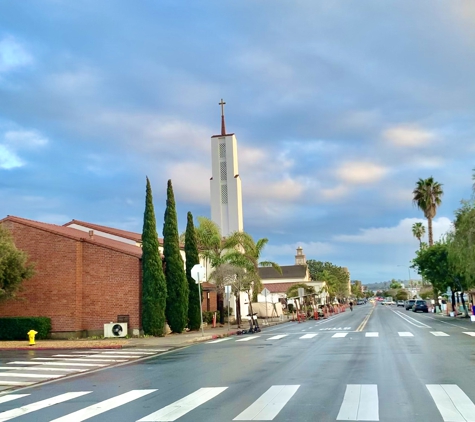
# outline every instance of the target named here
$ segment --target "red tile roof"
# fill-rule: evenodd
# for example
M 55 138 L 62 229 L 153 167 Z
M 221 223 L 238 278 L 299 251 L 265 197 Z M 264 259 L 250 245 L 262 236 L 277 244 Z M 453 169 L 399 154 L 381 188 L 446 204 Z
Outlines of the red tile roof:
M 263 286 L 268 289 L 271 293 L 286 293 L 289 288 L 296 284 L 301 284 L 301 282 L 295 283 L 297 282 L 288 282 L 286 283 L 272 283 L 264 284 Z
M 100 236 L 96 234 L 91 238 L 88 233 L 80 230 L 68 227 L 45 223 L 13 216 L 8 216 L 0 221 L 0 224 L 5 221 L 9 221 L 24 225 L 48 232 L 63 236 L 71 239 L 101 246 L 105 248 L 110 249 L 140 258 L 142 255 L 142 250 L 140 247 Z

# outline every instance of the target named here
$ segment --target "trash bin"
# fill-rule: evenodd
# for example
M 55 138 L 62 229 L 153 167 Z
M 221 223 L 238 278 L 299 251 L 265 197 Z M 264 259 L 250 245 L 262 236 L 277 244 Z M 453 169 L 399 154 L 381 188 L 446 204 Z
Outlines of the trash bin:
M 475 315 L 475 305 L 472 305 L 472 315 Z

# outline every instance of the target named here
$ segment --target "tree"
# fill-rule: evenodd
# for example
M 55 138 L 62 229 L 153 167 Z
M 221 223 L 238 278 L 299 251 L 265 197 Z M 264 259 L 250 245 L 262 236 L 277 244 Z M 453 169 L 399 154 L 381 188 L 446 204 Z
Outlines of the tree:
M 449 255 L 449 259 L 455 270 L 461 274 L 465 279 L 469 287 L 475 285 L 475 200 L 470 201 L 462 201 L 462 206 L 455 213 L 454 229 L 447 234 L 447 239 Z
M 408 298 L 408 293 L 404 290 L 399 290 L 395 296 L 396 300 L 407 300 Z
M 165 314 L 167 291 L 159 249 L 158 237 L 156 229 L 156 222 L 153 203 L 152 191 L 149 180 L 147 177 L 146 182 L 146 196 L 144 218 L 142 237 L 142 327 L 145 334 L 157 336 L 163 336 L 166 321 Z
M 328 290 L 331 298 L 337 298 L 342 299 L 348 296 L 350 292 L 348 291 L 349 277 L 348 273 L 345 268 L 337 266 L 329 262 L 325 262 L 313 260 L 308 260 L 307 263 L 311 279 L 314 281 L 325 281 L 329 285 Z
M 165 275 L 167 287 L 167 295 L 166 316 L 171 330 L 176 333 L 181 333 L 187 325 L 188 313 L 188 302 L 189 290 L 182 257 L 180 251 L 177 217 L 173 189 L 171 180 L 168 180 L 167 191 L 167 197 L 165 215 L 164 219 L 163 234 L 164 239 L 163 248 L 165 263 Z
M 28 257 L 26 253 L 17 249 L 15 245 L 12 237 L 9 231 L 0 225 L 0 301 L 15 298 L 18 292 L 20 291 L 22 282 L 34 276 L 34 263 L 28 263 Z
M 417 238 L 419 242 L 420 246 L 421 249 L 422 247 L 422 240 L 421 240 L 425 233 L 425 227 L 422 222 L 418 222 L 413 224 L 412 229 L 413 236 Z
M 393 279 L 390 284 L 390 289 L 398 289 L 402 288 L 402 284 Z
M 359 299 L 360 298 L 364 297 L 364 294 L 362 290 L 362 285 L 361 281 L 357 280 L 353 280 L 351 286 L 351 291 L 352 295 Z
M 428 232 L 429 246 L 433 246 L 433 237 L 432 220 L 436 215 L 437 209 L 441 203 L 441 198 L 443 195 L 442 185 L 434 180 L 433 177 L 425 179 L 419 179 L 413 192 L 413 202 L 418 208 L 422 210 L 428 222 Z
M 188 328 L 191 330 L 198 330 L 201 324 L 200 309 L 200 302 L 201 300 L 199 292 L 199 287 L 191 275 L 191 271 L 194 265 L 199 264 L 199 256 L 196 238 L 196 233 L 191 212 L 187 212 L 187 223 L 184 242 L 185 246 L 186 268 L 186 275 L 188 282 L 189 293 L 188 300 Z

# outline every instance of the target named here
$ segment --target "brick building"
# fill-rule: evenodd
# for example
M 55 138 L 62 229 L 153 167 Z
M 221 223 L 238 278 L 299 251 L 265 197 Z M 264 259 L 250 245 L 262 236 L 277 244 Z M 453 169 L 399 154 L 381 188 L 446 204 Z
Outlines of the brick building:
M 70 227 L 44 223 L 7 215 L 0 223 L 11 232 L 17 248 L 26 252 L 30 260 L 35 263 L 35 277 L 22 283 L 23 288 L 18 300 L 11 300 L 0 303 L 0 316 L 46 316 L 52 319 L 52 337 L 61 337 L 103 334 L 103 324 L 117 321 L 119 317 L 122 321 L 127 320 L 130 334 L 137 333 L 141 328 L 141 259 L 142 251 L 139 242 L 133 244 L 98 235 L 94 230 L 85 231 Z M 214 286 L 203 286 L 203 310 L 216 310 L 216 292 Z

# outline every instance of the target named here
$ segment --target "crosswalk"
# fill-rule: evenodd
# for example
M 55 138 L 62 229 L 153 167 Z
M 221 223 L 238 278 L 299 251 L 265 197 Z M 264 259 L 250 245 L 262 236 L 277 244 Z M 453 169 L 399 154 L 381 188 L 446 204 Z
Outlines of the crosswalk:
M 95 349 L 76 351 L 67 354 L 63 353 L 54 354 L 49 357 L 37 357 L 27 360 L 16 360 L 4 363 L 0 368 L 0 386 L 10 387 L 16 387 L 28 386 L 38 383 L 63 377 L 67 375 L 84 372 L 134 360 L 169 350 L 168 348 L 161 348 L 159 349 L 135 349 L 132 351 L 120 351 L 113 349 Z
M 201 388 L 171 402 L 164 400 L 159 389 L 140 389 L 127 391 L 111 397 L 106 398 L 94 391 L 73 391 L 35 400 L 35 394 L 11 394 L 0 396 L 0 422 L 12 420 L 34 412 L 34 420 L 45 420 L 46 412 L 51 422 L 81 422 L 135 402 L 137 406 L 127 410 L 127 415 L 133 415 L 136 410 L 137 415 L 127 420 L 139 422 L 151 422 L 174 421 L 188 414 L 193 418 L 193 411 L 211 401 L 206 408 L 209 420 L 216 420 L 213 412 L 231 402 L 226 411 L 232 413 L 229 418 L 236 421 L 267 420 L 275 420 L 286 406 L 291 405 L 290 410 L 294 411 L 302 404 L 305 397 L 305 388 L 300 385 L 273 385 L 262 390 L 261 395 L 253 401 L 241 400 L 234 400 L 239 394 L 238 387 L 221 386 Z M 380 392 L 377 384 L 347 384 L 337 395 L 330 419 L 337 421 L 384 421 L 381 412 L 388 403 Z M 438 413 L 441 417 L 430 420 L 448 422 L 475 421 L 475 405 L 470 397 L 457 384 L 425 384 L 427 403 L 418 403 L 419 408 L 428 410 L 427 415 Z M 72 412 L 68 412 L 67 407 L 57 405 L 70 403 Z M 220 402 L 211 402 L 219 396 L 223 397 Z M 424 420 L 424 414 L 419 414 L 420 420 Z M 318 397 L 312 396 L 314 402 Z M 86 400 L 80 398 L 87 395 Z
M 294 333 L 274 335 L 270 336 L 262 333 L 258 335 L 238 336 L 231 336 L 213 340 L 206 343 L 213 344 L 227 342 L 245 343 L 260 339 L 262 341 L 277 341 L 285 339 L 294 341 L 295 340 L 309 340 L 321 335 L 321 337 L 331 334 L 330 339 L 341 339 L 349 337 L 362 336 L 366 338 L 380 338 L 380 332 L 361 332 L 353 331 L 337 332 L 325 331 L 321 333 L 307 333 L 302 335 L 302 333 Z M 451 335 L 441 331 L 422 331 L 417 333 L 417 335 L 427 335 L 426 333 L 436 337 L 448 337 Z M 397 332 L 397 336 L 402 337 L 413 338 L 417 336 L 411 332 Z M 475 337 L 475 331 L 471 332 L 465 332 L 457 333 L 473 337 Z M 394 336 L 396 333 L 383 333 L 383 337 Z

